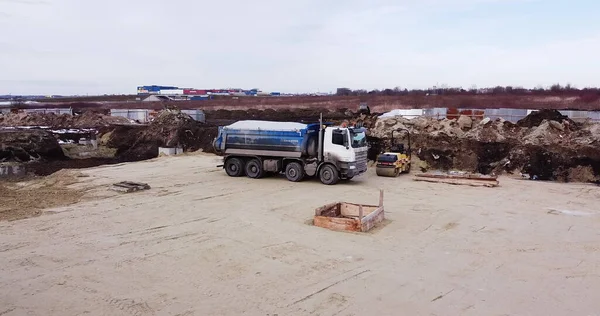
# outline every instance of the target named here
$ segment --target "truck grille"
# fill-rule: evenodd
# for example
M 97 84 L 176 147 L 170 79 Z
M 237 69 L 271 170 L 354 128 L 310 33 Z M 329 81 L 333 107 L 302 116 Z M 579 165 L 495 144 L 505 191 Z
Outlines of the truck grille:
M 367 151 L 357 151 L 356 153 L 355 151 L 356 161 L 356 165 L 358 170 L 361 171 L 366 171 L 367 167 Z

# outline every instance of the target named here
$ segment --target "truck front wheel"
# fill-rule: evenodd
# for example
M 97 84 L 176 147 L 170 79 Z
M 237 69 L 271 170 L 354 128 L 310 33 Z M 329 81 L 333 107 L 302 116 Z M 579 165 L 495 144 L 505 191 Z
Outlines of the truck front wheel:
M 296 162 L 290 162 L 286 167 L 285 174 L 287 179 L 290 181 L 294 182 L 298 182 L 302 180 L 304 176 L 304 171 L 300 163 Z
M 257 179 L 262 177 L 264 174 L 264 170 L 261 163 L 258 159 L 252 159 L 246 163 L 246 169 L 245 167 L 246 174 L 248 177 Z
M 240 159 L 236 158 L 231 158 L 226 160 L 225 165 L 225 169 L 227 174 L 232 177 L 238 177 L 242 175 L 244 170 L 243 162 Z
M 337 170 L 331 165 L 326 165 L 321 168 L 319 173 L 320 181 L 324 184 L 328 185 L 332 185 L 336 184 L 339 180 L 339 175 Z

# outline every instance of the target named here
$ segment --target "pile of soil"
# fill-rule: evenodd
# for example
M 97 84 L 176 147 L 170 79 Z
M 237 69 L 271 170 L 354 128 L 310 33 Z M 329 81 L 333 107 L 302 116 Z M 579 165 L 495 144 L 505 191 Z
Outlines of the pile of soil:
M 529 127 L 529 128 L 533 127 L 540 126 L 544 120 L 551 121 L 555 121 L 561 123 L 567 121 L 572 124 L 575 123 L 566 116 L 561 114 L 558 110 L 543 109 L 541 110 L 533 112 L 521 120 L 518 121 L 517 124 L 520 127 Z
M 421 117 L 410 120 L 402 117 L 385 118 L 377 121 L 374 127 L 369 132 L 369 140 L 373 147 L 384 149 L 390 146 L 391 131 L 401 128 L 411 130 L 413 154 L 428 165 L 430 169 L 457 169 L 472 172 L 479 172 L 484 174 L 510 172 L 519 172 L 529 175 L 532 179 L 566 181 L 580 181 L 595 182 L 600 181 L 600 124 L 578 124 L 554 110 L 542 110 L 531 114 L 515 124 L 499 119 L 493 121 L 486 119 L 479 122 L 471 122 L 465 119 L 436 119 Z M 371 158 L 377 153 L 370 153 Z
M 117 158 L 121 161 L 135 161 L 149 159 L 158 157 L 158 147 L 181 147 L 186 152 L 199 150 L 212 151 L 212 140 L 216 137 L 217 131 L 217 127 L 213 126 L 208 126 L 193 119 L 188 115 L 177 110 L 164 110 L 147 126 L 119 126 L 110 132 L 110 138 L 107 142 L 108 147 L 117 148 Z
M 21 162 L 26 162 L 44 159 L 65 159 L 64 154 L 56 138 L 50 132 L 41 130 L 0 130 L 0 162 L 12 161 Z
M 4 115 L 0 115 L 0 126 L 46 126 L 54 128 L 94 128 L 116 124 L 130 124 L 129 120 L 123 117 L 111 116 L 93 111 L 86 111 L 79 115 L 73 115 L 63 114 L 59 115 L 52 113 L 9 113 Z
M 76 203 L 80 201 L 84 194 L 84 190 L 79 190 L 69 187 L 72 184 L 79 182 L 78 178 L 85 176 L 77 172 L 63 170 L 52 174 L 50 177 L 34 179 L 30 181 L 18 183 L 4 181 L 0 183 L 0 195 L 2 198 L 2 203 L 0 203 L 0 221 L 9 220 L 17 220 L 41 215 L 43 209 L 64 206 Z

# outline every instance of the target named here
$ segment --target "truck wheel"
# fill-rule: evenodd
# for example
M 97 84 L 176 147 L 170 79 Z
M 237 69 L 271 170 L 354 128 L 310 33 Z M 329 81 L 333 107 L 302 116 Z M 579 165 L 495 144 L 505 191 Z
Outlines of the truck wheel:
M 243 163 L 240 159 L 236 158 L 229 158 L 225 163 L 225 169 L 227 174 L 232 177 L 238 177 L 243 175 Z
M 264 170 L 261 163 L 258 159 L 252 159 L 246 163 L 246 167 L 245 168 L 246 174 L 248 177 L 257 179 L 262 177 L 264 174 Z
M 285 173 L 286 177 L 289 181 L 296 182 L 298 182 L 302 180 L 304 176 L 304 172 L 302 167 L 300 163 L 296 162 L 290 162 L 286 167 Z
M 328 185 L 332 185 L 336 184 L 339 180 L 339 176 L 337 170 L 331 165 L 326 165 L 321 168 L 319 173 L 320 181 L 324 184 Z

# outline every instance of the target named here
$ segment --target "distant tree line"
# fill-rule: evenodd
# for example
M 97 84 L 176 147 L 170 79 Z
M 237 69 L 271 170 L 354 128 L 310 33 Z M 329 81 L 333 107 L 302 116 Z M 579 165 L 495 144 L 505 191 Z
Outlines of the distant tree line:
M 408 96 L 412 95 L 416 96 L 437 95 L 530 95 L 542 95 L 565 96 L 578 96 L 582 97 L 586 96 L 595 97 L 600 95 L 600 88 L 589 88 L 579 89 L 574 87 L 569 84 L 562 86 L 559 84 L 555 84 L 547 88 L 539 86 L 533 89 L 527 89 L 522 87 L 504 86 L 500 86 L 489 88 L 477 88 L 476 85 L 464 90 L 462 87 L 434 87 L 427 89 L 403 89 L 399 87 L 368 91 L 363 89 L 354 90 L 347 88 L 337 88 L 336 96 L 364 96 L 368 95 L 383 96 Z

